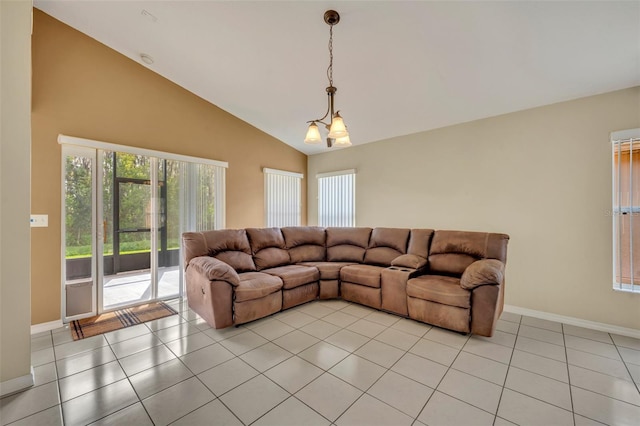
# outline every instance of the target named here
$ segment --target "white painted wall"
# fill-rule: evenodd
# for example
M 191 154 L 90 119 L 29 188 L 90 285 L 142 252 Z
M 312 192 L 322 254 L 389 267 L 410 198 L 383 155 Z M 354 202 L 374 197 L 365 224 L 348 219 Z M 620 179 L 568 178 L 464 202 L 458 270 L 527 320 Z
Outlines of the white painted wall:
M 22 384 L 30 384 L 30 229 L 29 225 L 30 203 L 30 167 L 31 133 L 30 125 L 31 107 L 31 22 L 32 6 L 31 1 L 9 1 L 1 0 L 0 5 L 0 194 L 1 201 L 0 214 L 0 371 L 1 393 L 14 390 Z
M 611 173 L 610 131 L 640 127 L 640 86 L 629 89 L 528 110 L 311 156 L 308 161 L 308 224 L 317 224 L 317 173 L 356 168 L 357 226 L 427 227 L 431 228 L 503 232 L 510 234 L 505 304 L 640 330 L 640 295 L 612 291 L 612 266 Z

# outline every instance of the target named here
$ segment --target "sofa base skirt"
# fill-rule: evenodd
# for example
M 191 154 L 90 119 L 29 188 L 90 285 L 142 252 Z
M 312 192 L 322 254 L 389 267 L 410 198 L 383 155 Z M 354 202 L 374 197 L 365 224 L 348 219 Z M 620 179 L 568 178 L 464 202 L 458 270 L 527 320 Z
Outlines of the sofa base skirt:
M 307 284 L 290 289 L 282 290 L 282 309 L 286 309 L 317 299 L 319 291 L 319 287 L 318 282 L 312 282 L 314 283 Z
M 258 299 L 251 300 L 240 302 L 234 302 L 234 324 L 241 324 L 265 317 L 274 313 L 279 312 L 282 308 L 282 301 L 283 299 L 281 290 Z
M 339 288 L 339 282 L 336 278 L 332 280 L 319 280 L 319 299 L 334 299 L 340 297 Z
M 412 297 L 408 297 L 408 309 L 410 318 L 444 328 L 465 333 L 470 333 L 470 309 L 461 308 L 459 307 L 446 305 L 430 301 Z
M 371 307 L 377 309 L 381 309 L 381 289 L 345 282 L 341 282 L 341 295 L 343 299 Z

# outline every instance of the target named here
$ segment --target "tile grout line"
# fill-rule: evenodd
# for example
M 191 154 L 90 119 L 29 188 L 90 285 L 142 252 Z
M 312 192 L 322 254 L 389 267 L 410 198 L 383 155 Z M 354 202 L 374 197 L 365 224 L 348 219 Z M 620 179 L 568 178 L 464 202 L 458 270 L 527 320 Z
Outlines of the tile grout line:
M 331 366 L 326 370 L 322 369 L 325 373 L 330 375 L 333 377 L 362 392 L 362 394 L 357 398 L 347 407 L 340 413 L 338 415 L 334 421 L 329 420 L 331 424 L 335 424 L 335 422 L 351 408 L 357 401 L 361 399 L 364 394 L 366 394 L 366 390 L 364 391 L 350 383 L 347 382 L 343 379 L 335 375 L 329 371 L 331 369 L 343 361 L 351 355 L 353 355 L 357 356 L 359 355 L 355 355 L 355 350 L 356 351 L 368 343 L 372 340 L 374 340 L 374 337 L 363 336 L 369 339 L 368 342 L 365 343 L 352 352 L 348 351 L 346 351 L 350 353 L 346 357 L 337 362 Z M 336 347 L 342 350 L 346 350 L 326 341 L 326 339 L 336 334 L 341 331 L 345 330 L 351 325 L 360 320 L 364 319 L 364 318 L 370 314 L 368 314 L 363 317 L 359 317 L 357 320 L 351 323 L 344 327 L 341 327 L 336 324 L 330 323 L 332 325 L 340 327 L 340 329 L 320 341 Z M 384 329 L 375 335 L 376 336 L 377 336 L 389 328 L 391 326 L 385 326 L 382 324 L 376 323 L 374 324 L 382 325 L 385 327 Z M 354 305 L 350 304 L 338 310 L 336 310 L 336 312 L 340 311 L 340 312 L 350 306 Z M 385 368 L 384 367 L 365 358 L 362 358 L 370 362 L 383 368 Z M 318 378 L 316 378 L 299 390 L 296 393 L 303 389 L 303 388 L 307 386 L 315 380 Z M 300 401 L 310 408 L 313 409 L 313 408 L 308 406 L 308 404 L 307 404 L 300 400 Z M 355 333 L 361 335 L 360 333 L 354 332 Z M 349 315 L 351 314 L 347 314 L 343 312 L 344 314 Z M 372 321 L 368 321 L 372 323 L 374 322 Z M 300 399 L 296 397 L 296 399 L 298 399 L 299 400 Z M 327 417 L 323 416 L 321 416 L 325 418 Z M 376 312 L 380 312 L 378 311 L 373 311 Z M 316 367 L 320 367 L 316 365 Z M 373 386 L 373 384 L 369 387 Z M 350 331 L 352 330 L 347 330 Z
M 28 414 L 22 417 L 15 419 L 10 423 L 6 425 L 10 425 L 34 415 L 38 414 L 55 407 L 59 407 L 61 416 L 62 416 L 62 402 L 58 380 L 57 365 L 55 361 L 55 352 L 54 354 L 54 361 L 50 362 L 54 364 L 56 374 L 56 378 L 55 380 L 59 403 L 54 405 Z M 52 381 L 36 386 L 32 386 L 26 389 L 25 391 L 41 387 L 48 384 L 54 382 Z M 13 396 L 21 393 L 22 392 L 18 392 L 3 396 L 1 399 L 9 398 Z M 51 348 L 53 351 L 53 339 L 52 334 L 50 335 L 52 344 Z M 34 368 L 46 365 L 51 363 L 46 363 L 40 365 Z M 52 333 L 49 329 L 48 333 Z
M 615 344 L 615 340 L 611 337 L 612 341 L 614 342 L 614 346 L 622 362 L 625 367 L 625 369 L 629 375 L 630 379 L 631 377 L 631 382 L 635 387 L 639 394 L 640 394 L 640 386 L 636 381 L 631 373 L 631 372 L 627 363 L 624 359 L 617 344 Z M 628 348 L 626 349 L 630 349 L 632 348 Z
M 122 408 L 106 415 L 98 419 L 96 419 L 91 423 L 93 423 L 132 406 L 139 402 L 141 405 L 151 422 L 155 424 L 152 419 L 150 414 L 145 406 L 142 402 L 141 398 L 130 379 L 129 375 L 127 373 L 124 369 L 120 361 L 120 358 L 116 356 L 115 352 L 112 347 L 108 339 L 105 338 L 107 344 L 114 355 L 116 361 L 124 374 L 126 379 L 134 393 L 136 395 L 137 401 Z M 145 327 L 153 334 L 153 332 L 145 323 Z M 120 342 L 114 342 L 115 344 Z
M 103 335 L 107 344 L 104 346 L 108 346 L 114 356 L 115 360 L 82 371 L 87 371 L 110 363 L 111 362 L 117 362 L 125 377 L 125 378 L 96 388 L 75 397 L 69 400 L 70 401 L 74 399 L 106 387 L 112 384 L 123 381 L 126 379 L 135 393 L 138 400 L 135 402 L 119 409 L 102 417 L 94 420 L 92 423 L 128 408 L 139 402 L 151 420 L 151 417 L 148 412 L 141 399 L 140 396 L 131 382 L 130 377 L 123 368 L 120 360 L 129 356 L 134 355 L 145 350 L 152 349 L 161 346 L 165 346 L 164 342 L 160 341 L 160 344 L 126 355 L 128 356 L 120 357 L 116 356 L 112 346 L 113 345 L 141 337 L 141 335 L 136 336 L 123 340 L 112 343 Z M 148 368 L 135 373 L 133 375 L 140 373 L 170 362 L 171 360 L 165 362 Z M 154 331 L 152 330 L 145 324 L 150 333 L 143 333 L 146 334 L 150 334 L 155 335 Z M 80 372 L 67 376 L 68 377 L 81 373 Z M 154 395 L 162 391 L 160 391 L 153 394 Z M 183 382 L 183 380 L 175 384 Z M 169 351 L 172 351 L 168 348 Z
M 277 386 L 284 390 L 289 396 L 284 400 L 264 413 L 252 422 L 250 423 L 253 424 L 258 421 L 265 416 L 270 412 L 274 410 L 285 402 L 291 398 L 294 398 L 308 408 L 315 412 L 323 418 L 330 422 L 330 425 L 334 423 L 316 410 L 294 395 L 301 390 L 309 384 L 325 373 L 332 374 L 327 370 L 325 370 L 314 364 L 310 363 L 324 372 L 319 375 L 319 376 L 315 378 L 310 382 L 305 385 L 294 393 L 289 392 L 287 389 L 282 388 L 282 386 L 266 375 L 265 372 L 270 370 L 281 364 L 294 357 L 298 357 L 304 361 L 309 362 L 298 356 L 298 354 L 320 342 L 324 342 L 324 339 L 318 339 L 318 341 L 312 345 L 304 349 L 297 354 L 291 352 L 285 348 L 272 341 L 267 338 L 268 342 L 258 347 L 264 346 L 269 343 L 272 343 L 278 347 L 292 354 L 292 356 L 284 360 L 269 368 L 263 372 L 258 371 L 259 374 L 250 379 L 249 379 L 242 383 L 227 391 L 223 394 L 221 396 L 226 394 L 252 379 L 259 376 L 263 376 L 272 383 Z M 321 320 L 321 318 L 315 318 L 311 323 L 305 324 L 299 327 L 294 327 L 289 324 L 287 324 L 282 321 L 284 324 L 294 328 L 294 329 L 284 335 L 277 338 L 283 337 L 294 332 L 295 331 L 299 331 L 312 337 L 317 338 L 301 330 L 301 328 L 316 321 Z M 330 335 L 327 338 L 346 328 L 342 327 L 344 328 L 340 328 Z M 238 358 L 242 361 L 246 363 L 246 361 L 242 360 L 239 355 L 235 357 Z M 336 362 L 335 366 L 336 365 L 343 360 Z M 255 369 L 254 367 L 247 363 L 251 367 Z M 334 310 L 334 312 L 338 312 L 338 310 Z M 226 406 L 224 402 L 220 401 Z M 328 323 L 330 324 L 334 325 L 336 324 Z M 227 406 L 227 409 L 231 410 Z M 251 352 L 248 351 L 244 353 Z M 327 314 L 326 316 L 331 314 Z M 331 343 L 325 342 L 329 344 Z M 341 380 L 343 379 L 337 378 Z M 241 421 L 241 423 L 245 423 Z M 333 368 L 333 366 L 330 367 Z M 217 398 L 220 399 L 220 397 Z M 260 336 L 263 337 L 265 336 Z M 334 346 L 336 345 L 331 345 Z M 341 349 L 343 348 L 338 348 Z
M 330 324 L 340 328 L 333 333 L 323 339 L 319 339 L 319 342 L 324 342 L 328 344 L 336 347 L 349 353 L 346 357 L 337 362 L 329 367 L 329 369 L 325 370 L 316 365 L 312 363 L 312 365 L 316 366 L 322 370 L 326 373 L 337 379 L 358 390 L 362 392 L 362 394 L 348 406 L 345 410 L 340 413 L 336 419 L 336 421 L 343 415 L 359 400 L 366 394 L 374 398 L 378 399 L 368 394 L 367 394 L 367 390 L 371 388 L 381 378 L 379 378 L 367 388 L 368 389 L 363 391 L 359 388 L 350 383 L 347 382 L 342 378 L 335 375 L 328 370 L 330 370 L 350 356 L 353 355 L 361 358 L 367 361 L 386 369 L 385 373 L 380 376 L 381 377 L 388 371 L 390 371 L 390 368 L 387 368 L 365 358 L 360 357 L 360 356 L 355 354 L 355 352 L 365 345 L 371 341 L 375 339 L 375 337 L 364 336 L 354 331 L 348 329 L 349 326 L 360 320 L 362 320 L 369 315 L 365 315 L 365 317 L 357 317 L 356 316 L 357 320 L 345 326 L 341 327 L 336 324 L 325 321 Z M 326 341 L 328 338 L 344 330 L 352 332 L 362 336 L 370 340 L 361 345 L 353 351 L 349 351 L 343 348 L 339 347 L 335 345 L 330 342 Z M 393 324 L 387 325 L 376 323 L 385 327 L 385 328 L 375 335 L 376 337 L 393 326 Z M 295 394 L 290 394 L 291 397 L 293 397 L 317 413 L 317 411 L 311 407 L 303 401 L 296 397 Z M 401 413 L 406 414 L 396 408 L 391 406 L 383 401 L 379 401 Z M 343 310 L 353 305 L 350 304 L 338 310 L 333 311 L 338 312 Z M 328 314 L 320 318 L 315 318 L 316 322 L 321 319 L 332 314 Z M 297 393 L 313 381 L 308 383 L 296 392 Z M 324 418 L 329 420 L 332 424 L 336 422 L 332 422 L 320 413 L 319 414 Z M 305 332 L 299 329 L 309 324 L 306 324 L 297 329 L 304 333 Z M 353 316 L 355 315 L 348 314 L 343 312 L 344 314 Z M 276 408 L 274 407 L 268 411 L 271 411 Z M 294 354 L 294 356 L 298 357 L 298 354 Z M 273 382 L 268 376 L 264 375 L 269 379 Z M 309 348 L 307 348 L 300 352 L 302 352 Z M 316 344 L 309 346 L 310 347 L 314 346 Z M 394 346 L 390 345 L 389 346 L 396 348 Z M 277 386 L 279 384 L 274 382 Z M 265 413 L 261 418 L 262 417 L 267 414 Z M 401 351 L 402 349 L 397 348 Z M 383 341 L 379 343 L 384 343 Z M 373 311 L 376 312 L 378 311 Z M 371 322 L 373 321 L 368 321 Z M 314 337 L 316 336 L 311 336 Z M 278 343 L 273 343 L 276 344 Z M 300 358 L 303 359 L 305 358 Z M 265 373 L 260 373 L 263 374 Z
M 498 402 L 498 406 L 496 407 L 496 411 L 493 423 L 494 426 L 498 415 L 499 409 L 502 402 L 502 398 L 506 387 L 506 383 L 515 351 L 515 347 L 517 343 L 517 339 L 519 338 L 519 335 L 521 323 L 519 321 L 517 330 L 516 339 L 513 346 L 509 362 L 507 367 L 507 371 L 505 375 L 501 390 L 500 395 Z M 523 320 L 521 316 L 520 321 Z
M 622 378 L 610 375 L 606 373 L 577 365 L 569 364 L 569 360 L 567 355 L 567 375 L 569 378 L 569 392 L 573 395 L 572 389 L 573 387 L 603 396 L 607 398 L 627 404 L 633 405 L 640 408 L 640 405 L 634 404 L 602 393 L 582 386 L 571 384 L 571 375 L 569 371 L 569 366 L 571 366 L 599 374 L 618 380 L 624 380 Z M 613 346 L 615 346 L 621 361 L 631 378 L 631 383 L 633 384 L 640 395 L 640 389 L 633 379 L 626 363 L 619 352 L 618 347 L 614 342 Z M 577 349 L 569 348 L 576 351 L 616 361 L 612 358 L 607 357 L 589 352 L 581 351 Z M 571 398 L 571 406 L 573 413 L 590 419 L 598 422 L 598 420 L 592 419 L 581 414 L 576 413 L 573 406 L 573 396 Z M 613 342 L 613 338 L 607 333 L 611 339 Z M 591 340 L 595 342 L 602 343 L 595 340 Z M 573 336 L 577 338 L 581 336 Z
M 63 425 L 64 423 L 65 415 L 65 411 L 63 403 L 60 385 L 60 378 L 58 368 L 58 366 L 55 349 L 56 344 L 53 338 L 53 331 L 50 331 L 51 335 L 52 348 L 54 356 L 54 363 L 56 375 L 56 387 L 58 392 L 58 396 L 60 403 L 60 414 L 62 419 Z M 69 333 L 71 332 L 69 329 Z
M 334 423 L 341 417 L 359 400 L 365 395 L 367 391 L 365 390 L 363 391 L 359 388 L 352 384 L 347 382 L 343 379 L 335 375 L 329 371 L 330 369 L 334 367 L 348 357 L 349 356 L 347 356 L 340 361 L 333 365 L 327 370 L 325 372 L 333 377 L 362 392 L 363 393 L 357 397 L 348 407 L 344 409 L 332 423 L 333 424 Z M 370 362 L 383 368 L 386 368 L 378 364 L 365 358 L 362 358 Z M 367 390 L 371 388 L 380 378 L 378 378 L 374 383 L 367 388 Z M 350 355 L 355 355 L 354 353 L 350 353 Z M 369 341 L 373 340 L 373 338 L 372 337 Z M 399 412 L 400 410 L 395 409 Z M 389 404 L 384 403 L 387 405 Z
M 149 395 L 146 399 L 158 394 L 173 387 L 193 378 L 196 378 L 215 398 L 199 406 L 180 417 L 172 421 L 171 424 L 199 409 L 213 401 L 219 399 L 217 395 L 207 387 L 197 375 L 185 364 L 181 358 L 168 347 L 164 341 L 160 340 L 162 342 L 158 346 L 162 345 L 174 355 L 176 360 L 177 360 L 193 375 L 191 376 L 155 393 Z M 151 422 L 155 424 L 155 423 L 152 417 L 137 391 L 131 382 L 129 375 L 125 371 L 125 375 L 136 395 L 141 405 L 145 411 Z M 154 366 L 136 373 L 133 375 L 155 368 L 172 361 L 173 360 L 169 360 L 165 362 Z M 179 340 L 185 337 L 192 335 L 197 333 L 193 333 L 186 336 L 180 337 L 171 341 Z M 157 337 L 156 333 L 147 326 L 152 334 Z M 211 346 L 216 343 L 215 340 L 212 344 L 198 349 L 203 349 L 209 346 Z M 189 320 L 183 317 L 182 317 L 188 325 Z M 237 417 L 233 411 L 229 410 L 233 415 Z M 119 363 L 120 358 L 117 358 Z M 180 326 L 181 323 L 176 326 Z M 167 329 L 172 327 L 166 327 Z
M 430 331 L 434 328 L 432 326 L 421 336 L 415 336 L 419 339 L 406 350 L 404 350 L 404 354 L 389 367 L 386 370 L 380 377 L 376 380 L 364 391 L 363 395 L 366 394 L 373 398 L 374 398 L 402 413 L 407 415 L 413 419 L 412 424 L 418 422 L 418 418 L 433 395 L 436 391 L 437 387 L 433 388 L 425 384 L 408 377 L 400 373 L 393 371 L 392 369 L 405 355 L 410 353 L 410 350 L 414 348 L 424 337 Z M 420 410 L 417 411 L 417 415 L 414 417 L 405 412 L 400 410 L 381 400 L 373 395 L 368 394 L 368 392 L 375 384 L 379 382 L 382 377 L 386 375 L 387 372 L 392 372 L 415 382 L 429 388 L 433 390 L 431 394 L 427 399 Z M 388 326 L 385 330 L 377 334 L 376 337 L 393 326 L 393 325 Z M 439 384 L 444 378 L 448 370 L 447 370 L 440 380 Z M 375 337 L 371 337 L 370 341 L 375 339 Z M 417 356 L 421 358 L 419 355 L 411 353 L 413 355 Z M 451 364 L 452 366 L 456 359 L 454 359 Z M 458 356 L 461 351 L 461 349 L 459 349 Z M 399 348 L 398 349 L 402 350 L 404 349 Z M 432 360 L 428 361 L 436 362 Z M 396 347 L 391 345 L 389 346 Z
M 463 351 L 464 346 L 467 344 L 471 336 L 470 332 L 467 339 L 465 343 L 458 351 L 458 352 L 439 381 L 437 385 L 433 389 L 432 393 L 422 407 L 415 418 L 414 424 L 416 422 L 436 392 L 439 392 L 452 398 L 462 402 L 475 408 L 488 413 L 494 416 L 494 423 L 495 421 L 495 417 L 497 414 L 497 406 L 496 409 L 496 413 L 491 413 L 466 401 L 464 401 L 456 397 L 441 391 L 438 391 L 439 386 L 452 368 L 453 365 Z M 409 350 L 413 348 L 419 341 L 409 349 Z M 409 351 L 405 352 L 409 354 Z M 437 361 L 429 360 L 435 362 Z M 415 354 L 413 355 L 420 356 Z M 455 371 L 459 370 L 454 369 Z M 437 363 L 443 365 L 443 364 Z
M 575 421 L 576 416 L 571 381 L 571 376 L 569 366 L 569 362 L 566 344 L 564 329 L 564 325 L 561 324 L 563 343 L 564 343 L 564 350 L 566 362 L 567 375 L 570 400 L 571 406 L 572 418 L 574 426 L 575 426 L 576 420 Z

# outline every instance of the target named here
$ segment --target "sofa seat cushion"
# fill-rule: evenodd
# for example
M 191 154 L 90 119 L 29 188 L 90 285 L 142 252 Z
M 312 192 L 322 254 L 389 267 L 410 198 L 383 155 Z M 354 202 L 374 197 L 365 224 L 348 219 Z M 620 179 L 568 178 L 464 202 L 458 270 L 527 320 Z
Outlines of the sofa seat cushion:
M 369 265 L 352 265 L 343 267 L 340 272 L 340 278 L 342 282 L 347 282 L 366 286 L 376 288 L 380 288 L 381 278 L 381 272 L 386 268 L 382 267 Z
M 471 291 L 464 289 L 460 286 L 460 279 L 454 277 L 434 275 L 426 275 L 411 279 L 407 282 L 407 296 L 430 301 L 446 305 L 469 309 L 471 300 Z
M 313 267 L 298 265 L 290 265 L 262 270 L 262 272 L 278 277 L 283 281 L 283 289 L 289 289 L 318 281 L 320 277 L 319 271 Z
M 282 280 L 276 276 L 259 272 L 247 272 L 239 274 L 240 284 L 235 289 L 235 301 L 240 302 L 258 299 L 281 290 L 283 286 Z
M 320 280 L 335 280 L 339 279 L 340 274 L 340 270 L 346 266 L 353 265 L 356 263 L 350 262 L 301 262 L 300 265 L 306 266 L 313 267 L 317 268 L 320 274 Z

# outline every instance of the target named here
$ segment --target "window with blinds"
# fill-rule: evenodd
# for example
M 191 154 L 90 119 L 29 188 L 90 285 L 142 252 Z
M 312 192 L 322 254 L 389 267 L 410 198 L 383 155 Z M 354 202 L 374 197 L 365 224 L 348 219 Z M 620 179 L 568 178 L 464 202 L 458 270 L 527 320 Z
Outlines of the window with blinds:
M 273 169 L 265 168 L 263 170 L 265 178 L 265 222 L 267 227 L 301 226 L 301 185 L 303 174 Z
M 613 229 L 613 287 L 617 290 L 635 292 L 640 292 L 640 220 L 636 220 L 640 215 L 640 129 L 612 133 L 613 189 L 612 205 Z
M 356 226 L 355 215 L 355 187 L 356 169 L 317 174 L 318 184 L 318 225 L 322 227 L 352 227 Z

